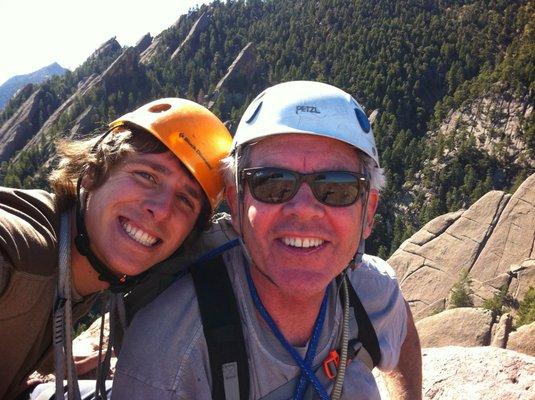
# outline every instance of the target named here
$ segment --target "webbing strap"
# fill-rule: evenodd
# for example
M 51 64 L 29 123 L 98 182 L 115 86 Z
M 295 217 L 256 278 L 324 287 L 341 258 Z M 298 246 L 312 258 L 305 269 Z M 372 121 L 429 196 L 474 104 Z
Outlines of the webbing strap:
M 225 266 L 222 257 L 218 256 L 199 265 L 193 266 L 190 270 L 196 290 L 204 332 L 207 344 L 212 378 L 212 395 L 214 400 L 247 400 L 249 396 L 249 375 L 247 354 L 238 307 L 230 280 Z
M 373 360 L 373 367 L 375 367 L 379 364 L 381 357 L 378 339 L 374 328 L 365 309 L 362 304 L 351 283 L 348 284 L 349 296 L 350 306 L 353 308 L 355 317 L 358 327 L 358 334 L 357 339 L 367 351 Z M 341 291 L 339 296 L 342 296 Z

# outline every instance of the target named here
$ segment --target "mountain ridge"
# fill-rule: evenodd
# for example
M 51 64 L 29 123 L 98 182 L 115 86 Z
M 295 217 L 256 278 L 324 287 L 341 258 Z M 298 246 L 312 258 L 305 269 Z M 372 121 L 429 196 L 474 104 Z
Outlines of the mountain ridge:
M 267 86 L 286 80 L 305 79 L 324 81 L 340 87 L 353 95 L 368 111 L 379 110 L 373 128 L 388 181 L 376 219 L 376 229 L 367 244 L 368 251 L 386 258 L 407 238 L 434 217 L 468 206 L 490 190 L 512 191 L 534 171 L 535 127 L 534 113 L 514 110 L 532 110 L 534 100 L 535 6 L 527 0 L 504 1 L 462 0 L 417 0 L 362 2 L 354 0 L 320 0 L 314 3 L 303 1 L 289 3 L 278 0 L 216 2 L 190 11 L 170 27 L 154 37 L 145 37 L 136 53 L 130 48 L 123 48 L 112 38 L 79 68 L 38 87 L 57 100 L 56 116 L 42 111 L 44 122 L 32 122 L 38 127 L 39 139 L 21 140 L 14 156 L 1 159 L 0 180 L 7 186 L 46 187 L 46 178 L 54 152 L 53 140 L 71 136 L 71 130 L 81 120 L 87 135 L 118 116 L 154 98 L 173 96 L 185 97 L 204 104 L 234 127 L 247 103 Z M 0 124 L 5 125 L 32 93 L 23 92 L 13 98 L 0 117 Z M 506 143 L 513 143 L 527 162 L 511 164 Z M 250 42 L 255 52 L 243 68 L 237 59 Z M 122 75 L 106 70 L 126 51 L 131 53 L 116 68 Z M 469 132 L 474 119 L 486 127 L 479 136 Z M 454 128 L 444 134 L 440 127 L 450 123 Z M 477 107 L 489 98 L 491 107 Z M 517 104 L 509 111 L 505 104 Z M 511 115 L 502 121 L 501 114 Z
M 17 91 L 22 89 L 29 84 L 39 84 L 53 76 L 58 75 L 62 75 L 68 70 L 62 67 L 56 62 L 32 72 L 25 74 L 16 75 L 9 78 L 0 86 L 0 112 L 13 95 L 16 95 Z

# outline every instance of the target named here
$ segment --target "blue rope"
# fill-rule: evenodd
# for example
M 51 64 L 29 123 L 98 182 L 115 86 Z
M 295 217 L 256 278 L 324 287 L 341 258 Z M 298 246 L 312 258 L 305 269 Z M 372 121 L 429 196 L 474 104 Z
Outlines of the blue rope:
M 328 297 L 328 290 L 326 290 L 320 311 L 316 320 L 314 327 L 313 332 L 305 358 L 305 362 L 308 366 L 312 366 L 316 353 L 317 347 L 323 324 L 325 319 L 327 299 Z M 308 386 L 308 382 L 305 375 L 303 371 L 302 371 L 295 397 L 296 400 L 301 400 L 305 393 Z
M 239 243 L 239 239 L 235 239 L 231 240 L 216 248 L 203 255 L 192 264 L 193 265 L 197 265 L 209 260 L 222 253 L 238 245 Z
M 306 385 L 302 381 L 306 379 L 311 382 L 315 390 L 322 400 L 329 400 L 329 397 L 325 389 L 319 381 L 312 369 L 311 363 L 314 359 L 318 340 L 325 317 L 327 306 L 328 290 L 326 290 L 316 322 L 313 330 L 313 334 L 304 361 L 292 345 L 289 344 L 265 308 L 257 292 L 251 277 L 247 263 L 244 263 L 244 267 L 248 285 L 251 296 L 257 309 L 276 337 L 281 344 L 290 354 L 301 369 L 301 375 L 295 399 L 300 399 L 303 395 Z

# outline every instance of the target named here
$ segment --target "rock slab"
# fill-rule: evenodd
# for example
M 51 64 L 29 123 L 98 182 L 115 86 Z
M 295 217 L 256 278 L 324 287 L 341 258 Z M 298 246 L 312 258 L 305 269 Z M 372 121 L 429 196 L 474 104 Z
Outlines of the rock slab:
M 449 346 L 438 348 L 423 348 L 423 385 L 422 396 L 424 400 L 530 400 L 535 399 L 535 357 L 530 356 L 512 351 L 493 347 L 473 347 L 469 348 Z M 378 382 L 382 400 L 390 399 L 379 372 L 373 372 Z

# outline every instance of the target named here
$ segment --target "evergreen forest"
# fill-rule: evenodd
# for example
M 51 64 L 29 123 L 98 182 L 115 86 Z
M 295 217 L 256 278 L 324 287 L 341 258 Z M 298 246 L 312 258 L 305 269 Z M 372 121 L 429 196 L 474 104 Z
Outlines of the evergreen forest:
M 467 207 L 490 190 L 512 191 L 535 170 L 535 117 L 533 112 L 535 83 L 535 2 L 527 0 L 292 0 L 217 0 L 179 17 L 175 24 L 154 38 L 145 37 L 134 47 L 121 47 L 113 38 L 96 51 L 77 69 L 22 91 L 10 101 L 0 115 L 0 129 L 15 118 L 19 109 L 39 90 L 33 119 L 34 137 L 0 165 L 0 184 L 14 187 L 47 188 L 46 177 L 53 165 L 54 140 L 73 135 L 73 127 L 82 125 L 84 129 L 75 131 L 75 138 L 102 132 L 109 121 L 153 99 L 174 96 L 192 99 L 208 106 L 234 129 L 247 104 L 266 87 L 288 80 L 317 80 L 335 85 L 352 94 L 370 115 L 374 114 L 373 129 L 387 179 L 372 238 L 367 241 L 367 252 L 387 258 L 403 241 L 436 216 Z M 232 73 L 229 68 L 243 54 Z

